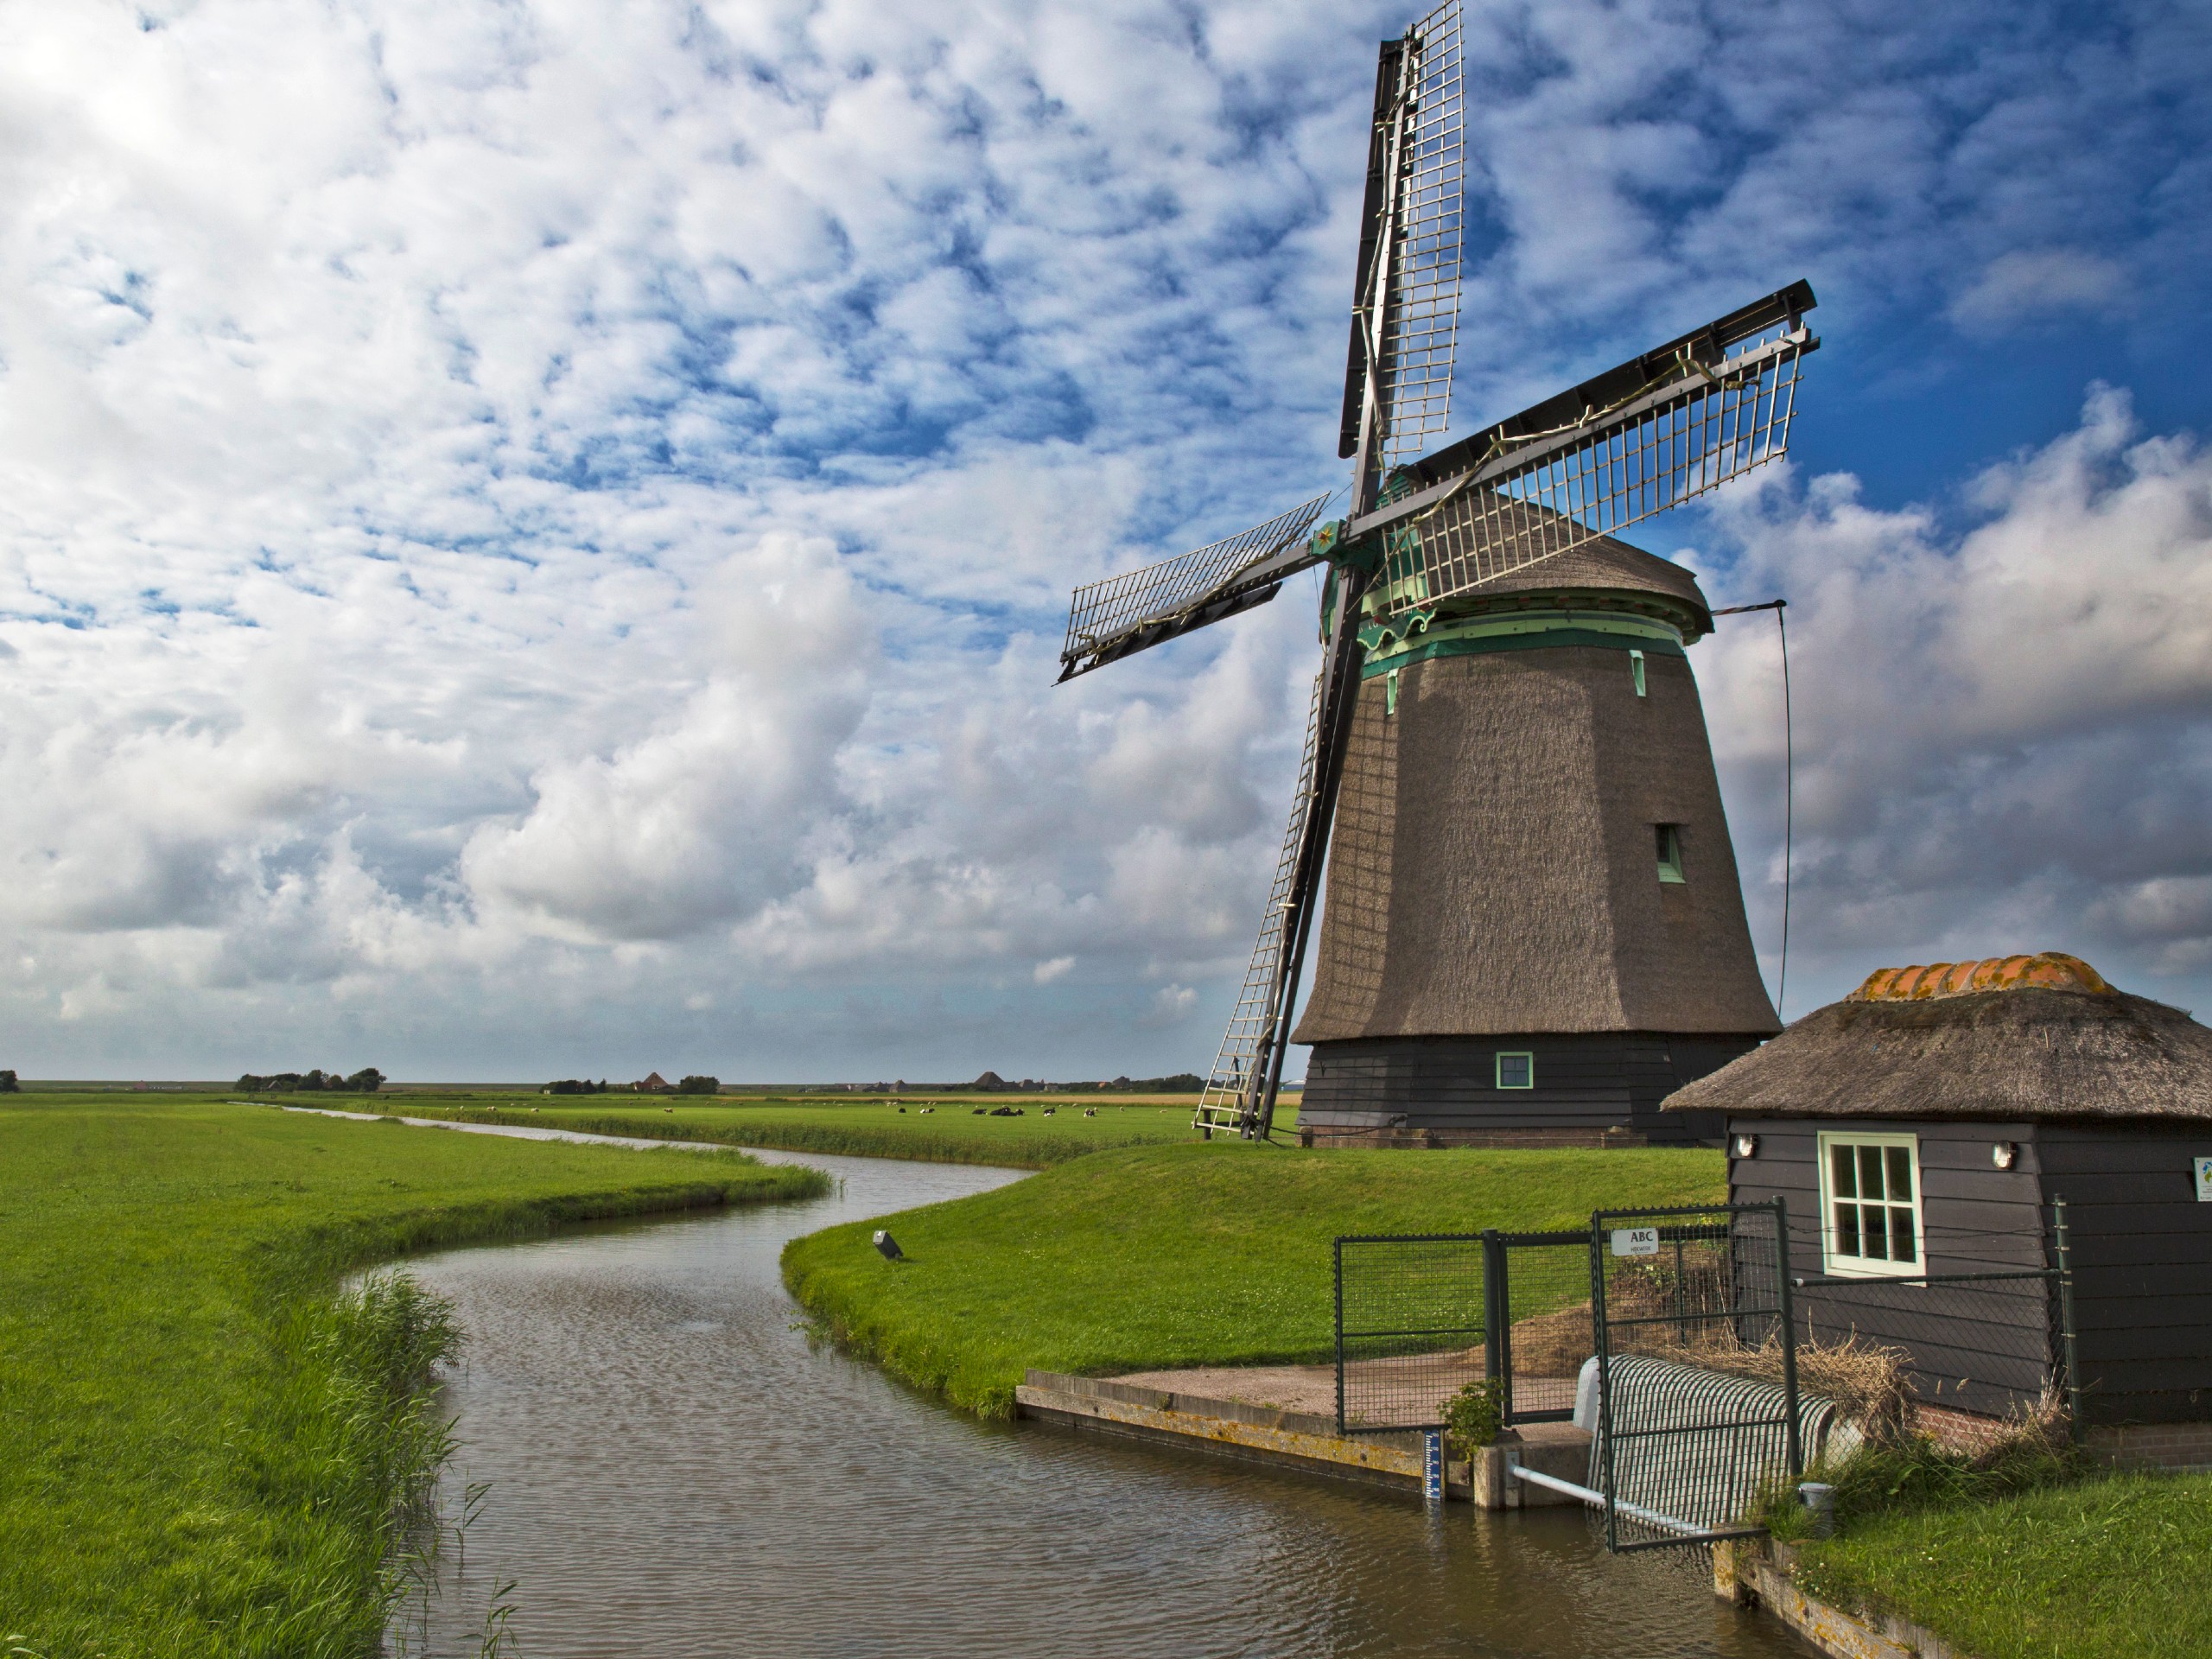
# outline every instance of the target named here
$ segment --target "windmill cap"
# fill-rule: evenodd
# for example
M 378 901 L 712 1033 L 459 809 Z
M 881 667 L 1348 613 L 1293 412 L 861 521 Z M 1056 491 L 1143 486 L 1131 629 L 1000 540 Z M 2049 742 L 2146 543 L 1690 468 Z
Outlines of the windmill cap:
M 2117 993 L 2089 963 L 2070 954 L 2049 952 L 1878 969 L 1844 1000 L 1850 1001 L 1904 1001 L 1949 997 L 1982 992 L 2037 988 L 2114 996 Z

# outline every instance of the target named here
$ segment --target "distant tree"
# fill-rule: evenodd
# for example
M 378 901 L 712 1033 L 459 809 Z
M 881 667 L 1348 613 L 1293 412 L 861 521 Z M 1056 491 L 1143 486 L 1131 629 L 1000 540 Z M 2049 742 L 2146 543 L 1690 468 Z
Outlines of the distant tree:
M 0 1093 L 10 1093 L 20 1092 L 17 1073 L 14 1069 L 0 1070 Z
M 588 1079 L 568 1078 L 555 1081 L 546 1085 L 544 1092 L 557 1096 L 580 1095 L 595 1092 L 595 1086 Z
M 717 1078 L 710 1076 L 691 1075 L 683 1078 L 676 1087 L 674 1092 L 683 1095 L 713 1095 L 718 1092 L 720 1085 Z
M 344 1085 L 351 1091 L 365 1094 L 378 1093 L 385 1079 L 385 1075 L 377 1068 L 371 1065 L 346 1077 Z

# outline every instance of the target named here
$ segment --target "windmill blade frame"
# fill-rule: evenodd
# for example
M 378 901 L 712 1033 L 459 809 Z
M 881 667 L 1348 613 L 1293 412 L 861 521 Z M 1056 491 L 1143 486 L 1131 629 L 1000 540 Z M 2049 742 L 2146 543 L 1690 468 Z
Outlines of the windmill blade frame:
M 1802 281 L 1630 361 L 1393 475 L 1390 500 L 1349 524 L 1347 538 L 1383 533 L 1382 607 L 1393 617 L 1420 610 L 1657 514 L 1786 454 L 1802 359 L 1821 345 L 1801 320 L 1818 302 Z
M 1308 533 L 1333 491 L 1232 537 L 1183 555 L 1077 588 L 1071 597 L 1059 680 L 1064 681 L 1271 601 L 1284 579 L 1320 562 L 1334 537 L 1309 541 Z
M 1323 667 L 1316 677 L 1297 790 L 1261 929 L 1237 1003 L 1192 1124 L 1210 1136 L 1216 1128 L 1231 1128 L 1249 1139 L 1268 1136 L 1322 871 L 1325 864 L 1358 685 L 1361 650 L 1357 636 L 1359 605 L 1370 575 L 1359 565 L 1338 568 Z
M 1423 438 L 1448 426 L 1464 231 L 1465 105 L 1460 0 L 1447 0 L 1380 49 L 1339 440 L 1339 457 L 1355 458 L 1355 512 L 1370 507 L 1380 467 L 1417 450 Z

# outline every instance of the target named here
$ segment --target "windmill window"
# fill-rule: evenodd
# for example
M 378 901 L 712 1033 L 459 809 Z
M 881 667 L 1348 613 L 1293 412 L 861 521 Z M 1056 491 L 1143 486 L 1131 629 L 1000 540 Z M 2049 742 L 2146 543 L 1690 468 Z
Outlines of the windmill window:
M 1534 1089 L 1533 1053 L 1500 1052 L 1496 1054 L 1496 1086 L 1501 1090 L 1519 1090 Z
M 1655 825 L 1658 878 L 1662 883 L 1680 884 L 1686 882 L 1681 852 L 1680 825 L 1669 823 Z
M 1925 1271 L 1921 1246 L 1923 1229 L 1916 1137 L 1910 1135 L 1821 1135 L 1819 1138 L 1825 1268 L 1840 1276 L 1917 1275 Z
M 1639 698 L 1646 697 L 1646 672 L 1644 653 L 1639 650 L 1631 650 L 1629 654 L 1636 696 Z

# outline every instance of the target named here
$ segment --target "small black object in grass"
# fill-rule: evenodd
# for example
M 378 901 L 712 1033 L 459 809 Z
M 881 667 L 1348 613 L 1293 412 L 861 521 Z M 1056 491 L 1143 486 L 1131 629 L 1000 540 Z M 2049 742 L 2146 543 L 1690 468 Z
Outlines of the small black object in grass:
M 892 1235 L 887 1230 L 877 1230 L 873 1236 L 874 1247 L 887 1260 L 895 1262 L 904 1259 L 904 1253 Z

